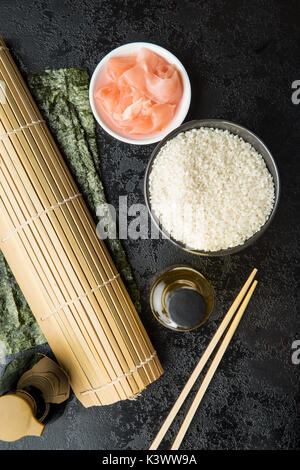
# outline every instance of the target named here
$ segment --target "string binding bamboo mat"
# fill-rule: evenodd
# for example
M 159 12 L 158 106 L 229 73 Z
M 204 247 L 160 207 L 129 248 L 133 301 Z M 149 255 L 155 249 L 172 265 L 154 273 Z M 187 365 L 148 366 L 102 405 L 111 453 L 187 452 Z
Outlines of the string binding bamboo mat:
M 133 398 L 163 373 L 162 369 L 155 351 L 103 241 L 97 237 L 95 224 L 47 127 L 4 42 L 0 36 L 0 83 L 5 83 L 5 102 L 0 105 L 0 247 L 59 363 L 69 376 L 71 385 L 77 397 L 86 407 L 113 403 L 121 399 Z

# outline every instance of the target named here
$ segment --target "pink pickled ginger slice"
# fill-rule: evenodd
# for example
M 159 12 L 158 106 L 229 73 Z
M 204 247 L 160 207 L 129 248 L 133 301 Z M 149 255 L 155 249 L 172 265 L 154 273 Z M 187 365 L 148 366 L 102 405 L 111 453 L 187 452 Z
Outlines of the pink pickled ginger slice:
M 110 126 L 117 132 L 130 136 L 151 135 L 164 129 L 174 117 L 183 92 L 183 88 L 180 74 L 174 65 L 170 64 L 162 57 L 146 48 L 142 48 L 134 55 L 111 58 L 108 62 L 95 95 L 99 111 L 105 114 Z

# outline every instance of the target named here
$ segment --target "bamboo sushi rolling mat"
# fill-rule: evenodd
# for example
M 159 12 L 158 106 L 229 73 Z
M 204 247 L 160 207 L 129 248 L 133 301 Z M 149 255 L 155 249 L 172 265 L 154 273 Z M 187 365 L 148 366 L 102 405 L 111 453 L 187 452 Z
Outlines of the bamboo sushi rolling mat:
M 31 73 L 26 77 L 30 90 L 54 138 L 91 214 L 96 222 L 115 227 L 115 222 L 110 212 L 102 182 L 101 161 L 101 152 L 99 152 L 96 134 L 96 123 L 89 103 L 89 86 L 90 78 L 87 70 L 80 68 L 46 70 L 45 72 Z M 47 342 L 15 279 L 0 249 L 0 377 L 1 375 L 1 365 L 5 356 L 34 348 L 40 344 Z M 105 243 L 119 272 L 138 313 L 141 313 L 140 294 L 133 276 L 132 269 L 120 240 L 107 236 Z M 101 207 L 101 215 L 99 215 L 98 207 Z
M 103 241 L 97 237 L 95 224 L 48 129 L 29 92 L 4 42 L 0 37 L 0 78 L 6 85 L 6 101 L 0 107 L 0 247 L 57 359 L 69 376 L 72 388 L 84 406 L 104 405 L 135 396 L 162 374 L 162 368 L 153 347 Z

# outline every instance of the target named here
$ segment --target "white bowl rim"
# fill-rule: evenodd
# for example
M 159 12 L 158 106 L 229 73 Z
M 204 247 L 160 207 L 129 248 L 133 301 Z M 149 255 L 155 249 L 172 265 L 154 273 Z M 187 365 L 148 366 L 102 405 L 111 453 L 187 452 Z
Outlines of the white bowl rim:
M 122 45 L 112 50 L 102 58 L 96 67 L 92 75 L 89 87 L 89 99 L 91 108 L 95 118 L 100 126 L 111 136 L 123 142 L 136 145 L 147 145 L 159 142 L 160 141 L 173 130 L 182 124 L 189 110 L 191 99 L 191 86 L 189 77 L 183 65 L 177 57 L 171 52 L 159 45 L 148 42 L 130 42 Z M 110 58 L 123 52 L 127 49 L 133 48 L 134 49 L 139 47 L 146 47 L 159 54 L 167 60 L 170 61 L 176 65 L 181 74 L 183 85 L 183 95 L 181 100 L 180 107 L 177 111 L 173 119 L 165 129 L 151 137 L 138 139 L 131 139 L 118 134 L 111 129 L 101 119 L 94 103 L 94 88 L 98 78 L 99 71 L 108 60 Z

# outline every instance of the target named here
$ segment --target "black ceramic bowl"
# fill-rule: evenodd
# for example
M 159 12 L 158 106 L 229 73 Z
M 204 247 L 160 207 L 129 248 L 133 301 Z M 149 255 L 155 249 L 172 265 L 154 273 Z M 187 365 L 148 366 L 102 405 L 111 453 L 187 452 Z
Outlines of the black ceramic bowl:
M 246 248 L 258 239 L 265 231 L 268 228 L 274 217 L 279 204 L 280 188 L 280 183 L 278 171 L 276 164 L 269 150 L 258 136 L 247 129 L 239 125 L 232 122 L 219 119 L 206 119 L 204 120 L 196 120 L 185 123 L 166 136 L 155 148 L 152 154 L 146 170 L 144 185 L 144 192 L 146 204 L 151 217 L 156 226 L 158 227 L 162 234 L 177 246 L 186 251 L 204 256 L 222 256 L 236 253 Z M 218 128 L 218 129 L 227 130 L 233 134 L 237 135 L 252 145 L 257 152 L 263 157 L 267 167 L 273 178 L 275 189 L 275 199 L 273 208 L 269 218 L 261 229 L 241 245 L 226 249 L 217 251 L 206 251 L 196 250 L 189 247 L 171 237 L 161 225 L 159 221 L 151 209 L 149 190 L 149 178 L 154 160 L 161 149 L 167 141 L 173 138 L 178 134 L 192 129 L 201 127 Z

